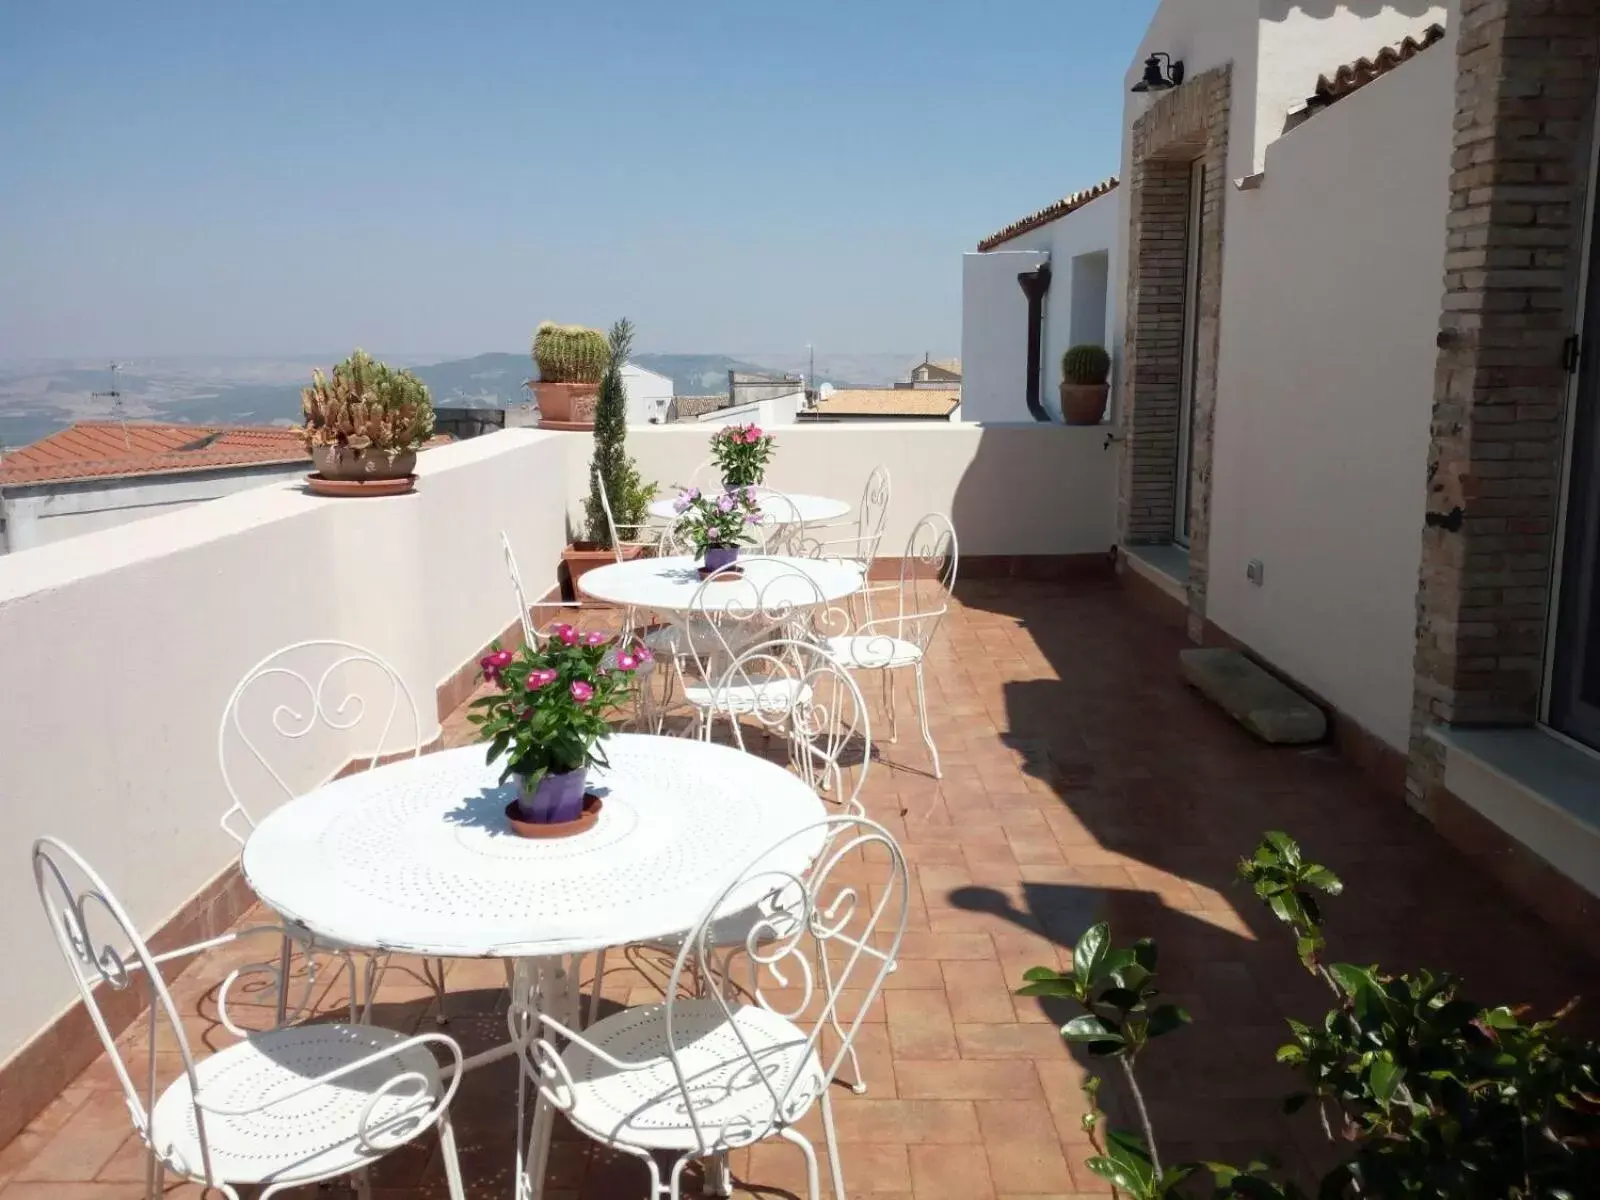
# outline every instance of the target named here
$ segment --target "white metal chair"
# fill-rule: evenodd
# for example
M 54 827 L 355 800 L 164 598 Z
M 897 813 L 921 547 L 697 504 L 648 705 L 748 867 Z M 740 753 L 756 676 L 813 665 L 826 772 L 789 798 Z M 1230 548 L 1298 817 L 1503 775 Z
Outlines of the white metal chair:
M 239 1186 L 260 1187 L 263 1200 L 292 1187 L 354 1174 L 358 1195 L 369 1195 L 366 1168 L 388 1153 L 437 1126 L 450 1197 L 465 1200 L 448 1108 L 458 1085 L 463 1056 L 455 1040 L 435 1032 L 412 1037 L 366 1024 L 303 1024 L 253 1034 L 196 1063 L 177 1007 L 160 973 L 161 963 L 193 954 L 218 940 L 153 956 L 111 891 L 80 856 L 55 838 L 41 838 L 33 847 L 33 868 L 41 902 L 83 1004 L 106 1049 L 137 1133 L 147 1147 L 146 1197 L 156 1200 L 168 1171 L 236 1200 Z M 98 1003 L 102 988 L 120 992 L 140 985 L 148 995 L 148 1033 L 141 1063 L 127 1060 Z M 157 1087 L 158 1033 L 171 1037 L 182 1060 L 182 1073 L 165 1088 Z M 446 1054 L 449 1064 L 442 1069 L 433 1048 Z
M 421 714 L 407 686 L 393 666 L 370 649 L 340 639 L 314 639 L 289 645 L 263 658 L 245 674 L 228 699 L 219 724 L 217 747 L 220 773 L 233 802 L 220 819 L 221 828 L 243 846 L 256 823 L 243 798 L 248 779 L 279 793 L 273 805 L 292 799 L 307 787 L 322 784 L 351 767 L 375 768 L 382 760 L 419 756 L 422 748 Z M 315 955 L 323 952 L 339 959 L 350 972 L 352 1020 L 366 1018 L 389 956 L 376 948 L 334 944 L 303 931 L 289 931 L 280 950 L 279 1020 L 287 1015 L 287 983 L 293 946 L 300 946 L 309 978 L 315 978 Z M 301 743 L 318 766 L 298 772 L 298 791 L 275 766 L 256 735 L 262 733 L 277 743 Z M 423 960 L 423 971 L 436 995 L 438 1023 L 447 1021 L 445 971 L 443 960 Z M 349 755 L 351 735 L 372 752 Z M 324 659 L 314 677 L 303 668 Z M 366 961 L 359 971 L 355 960 L 359 955 Z M 400 734 L 399 742 L 391 742 L 391 731 Z
M 848 564 L 860 570 L 865 581 L 878 554 L 886 523 L 891 494 L 891 480 L 888 468 L 880 463 L 869 475 L 854 521 L 835 522 L 812 527 L 811 534 L 819 540 L 819 556 Z
M 789 638 L 766 641 L 737 654 L 718 684 L 719 692 L 751 696 L 747 714 L 766 734 L 783 740 L 788 747 L 790 767 L 822 798 L 829 798 L 850 815 L 865 816 L 860 797 L 872 757 L 869 709 L 856 682 L 842 663 L 813 641 Z M 852 783 L 847 781 L 847 753 L 853 746 L 860 751 L 860 770 Z M 734 721 L 731 729 L 738 748 L 747 749 L 741 722 Z
M 956 582 L 959 560 L 958 538 L 949 520 L 940 514 L 927 514 L 914 527 L 901 563 L 895 615 L 866 620 L 848 634 L 829 636 L 825 641 L 830 653 L 853 671 L 882 671 L 884 703 L 890 720 L 890 743 L 898 740 L 894 672 L 909 669 L 914 675 L 920 733 L 931 755 L 934 778 L 942 777 L 938 753 L 928 722 L 924 666 L 929 646 L 947 610 Z
M 619 526 L 615 521 L 612 507 L 603 475 L 595 474 L 591 466 L 592 477 L 596 482 L 612 549 L 617 562 L 623 562 L 625 550 L 636 547 L 644 554 L 653 550 L 657 539 L 650 522 Z M 625 538 L 623 534 L 632 535 Z
M 725 1154 L 772 1136 L 785 1138 L 805 1154 L 809 1200 L 820 1198 L 817 1152 L 797 1126 L 814 1106 L 820 1108 L 835 1197 L 845 1194 L 829 1089 L 887 975 L 894 969 L 908 916 L 908 875 L 902 850 L 882 826 L 859 816 L 837 816 L 785 837 L 733 876 L 695 926 L 676 956 L 665 1000 L 609 1015 L 580 1034 L 541 1014 L 543 1034 L 525 1051 L 542 1097 L 588 1137 L 646 1162 L 653 1198 L 681 1196 L 683 1170 L 694 1159 L 713 1159 L 718 1176 L 712 1189 L 727 1195 Z M 732 948 L 721 939 L 727 920 L 744 920 L 748 933 Z M 679 993 L 695 975 L 710 985 L 691 998 Z M 665 1183 L 657 1155 L 673 1160 Z
M 822 544 L 802 519 L 799 507 L 786 493 L 762 485 L 753 489 L 763 519 L 756 528 L 761 554 L 811 558 L 822 558 Z
M 766 709 L 779 717 L 796 698 L 784 693 L 802 685 L 799 675 L 758 688 L 745 679 L 728 676 L 729 669 L 743 651 L 760 642 L 777 639 L 806 640 L 848 628 L 848 616 L 827 601 L 816 581 L 795 563 L 760 555 L 743 559 L 703 580 L 690 602 L 686 622 L 677 626 L 674 662 L 681 694 L 697 713 L 700 738 L 710 740 L 717 716 L 727 718 L 736 726 L 740 718 Z

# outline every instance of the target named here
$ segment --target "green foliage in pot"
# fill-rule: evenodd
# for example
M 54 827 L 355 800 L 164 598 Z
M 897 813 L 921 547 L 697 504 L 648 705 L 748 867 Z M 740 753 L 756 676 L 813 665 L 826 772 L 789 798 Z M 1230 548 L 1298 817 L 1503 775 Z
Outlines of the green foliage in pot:
M 533 339 L 532 354 L 538 368 L 541 382 L 564 383 L 599 383 L 611 358 L 607 335 L 603 331 L 577 326 L 563 326 L 547 321 L 539 325 Z
M 1547 1020 L 1527 1020 L 1525 1011 L 1502 1006 L 1487 1008 L 1464 997 L 1455 978 L 1423 971 L 1394 977 L 1375 967 L 1323 963 L 1324 936 L 1319 897 L 1340 895 L 1342 883 L 1328 868 L 1306 860 L 1292 838 L 1272 831 L 1240 866 L 1240 875 L 1294 936 L 1299 961 L 1329 986 L 1337 1005 L 1317 1024 L 1288 1021 L 1292 1040 L 1276 1057 L 1299 1071 L 1307 1086 L 1284 1101 L 1285 1112 L 1316 1103 L 1327 1136 L 1345 1148 L 1343 1161 L 1319 1182 L 1318 1200 L 1358 1197 L 1416 1197 L 1425 1200 L 1572 1200 L 1589 1194 L 1600 1175 L 1600 1052 L 1595 1043 L 1564 1035 L 1559 1025 L 1571 1006 Z M 1114 949 L 1108 925 L 1088 929 L 1074 949 L 1072 970 L 1032 968 L 1018 994 L 1067 999 L 1085 1010 L 1062 1027 L 1063 1038 L 1118 1064 L 1142 1126 L 1141 1135 L 1107 1129 L 1097 1099 L 1100 1081 L 1090 1077 L 1083 1125 L 1096 1152 L 1084 1165 L 1133 1200 L 1202 1196 L 1304 1200 L 1306 1193 L 1261 1161 L 1242 1168 L 1214 1161 L 1163 1166 L 1133 1065 L 1149 1041 L 1186 1023 L 1182 1010 L 1157 1003 L 1155 946 L 1144 940 L 1127 949 Z
M 302 390 L 303 424 L 300 428 L 308 448 L 336 446 L 356 451 L 375 450 L 383 452 L 391 461 L 400 454 L 419 450 L 434 430 L 434 414 L 428 389 L 414 373 L 389 367 L 357 348 L 350 357 L 334 367 L 330 378 L 315 370 L 312 384 Z
M 1062 379 L 1070 385 L 1091 386 L 1106 384 L 1111 366 L 1110 356 L 1103 347 L 1093 344 L 1080 344 L 1069 348 L 1062 356 Z
M 635 529 L 645 523 L 648 506 L 655 493 L 655 483 L 642 481 L 635 461 L 624 451 L 627 426 L 626 397 L 622 371 L 631 350 L 633 331 L 632 323 L 623 318 L 614 324 L 607 339 L 607 366 L 600 381 L 593 427 L 594 447 L 590 470 L 590 490 L 585 502 L 588 539 L 600 549 L 613 548 L 601 495 L 601 479 L 610 502 L 614 524 L 620 529 Z

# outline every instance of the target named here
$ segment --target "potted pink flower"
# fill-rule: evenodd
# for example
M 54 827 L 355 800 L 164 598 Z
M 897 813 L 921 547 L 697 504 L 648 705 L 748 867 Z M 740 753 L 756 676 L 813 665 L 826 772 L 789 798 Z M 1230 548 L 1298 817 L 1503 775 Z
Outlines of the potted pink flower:
M 672 506 L 678 514 L 675 530 L 679 536 L 690 544 L 701 561 L 700 574 L 704 578 L 731 567 L 737 559 L 740 546 L 754 542 L 750 529 L 762 521 L 754 487 L 728 488 L 714 498 L 692 488 L 680 494 Z
M 590 765 L 606 766 L 602 744 L 611 731 L 608 716 L 632 694 L 635 672 L 651 658 L 649 649 L 616 646 L 610 635 L 600 632 L 580 633 L 568 624 L 555 627 L 544 646 L 523 646 L 514 652 L 497 648 L 480 661 L 483 677 L 496 690 L 472 702 L 469 720 L 478 726 L 487 742 L 487 761 L 503 761 L 502 782 L 515 778 L 518 796 L 506 811 L 518 832 L 527 832 L 517 826 L 561 826 L 579 822 L 596 805 L 586 803 L 585 780 Z M 529 836 L 550 836 L 554 830 L 535 831 Z
M 720 471 L 726 489 L 757 487 L 763 482 L 766 467 L 775 446 L 775 439 L 755 424 L 723 427 L 713 437 L 711 443 L 712 456 Z

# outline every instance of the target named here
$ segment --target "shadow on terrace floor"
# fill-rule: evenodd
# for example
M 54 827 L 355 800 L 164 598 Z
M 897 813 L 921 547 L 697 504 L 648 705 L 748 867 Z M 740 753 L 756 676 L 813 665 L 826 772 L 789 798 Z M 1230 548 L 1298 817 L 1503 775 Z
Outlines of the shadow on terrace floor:
M 1154 1045 L 1140 1072 L 1167 1161 L 1194 1157 L 1247 1159 L 1267 1150 L 1303 1173 L 1326 1161 L 1327 1146 L 1309 1112 L 1291 1122 L 1279 1114 L 1278 1099 L 1294 1089 L 1294 1075 L 1272 1062 L 1288 1016 L 1314 1019 L 1328 1008 L 1328 994 L 1299 967 L 1285 931 L 1236 879 L 1235 865 L 1267 829 L 1286 830 L 1345 880 L 1345 894 L 1327 904 L 1329 952 L 1334 959 L 1452 971 L 1484 1002 L 1529 1002 L 1546 1012 L 1572 996 L 1594 994 L 1596 967 L 1479 874 L 1401 801 L 1380 795 L 1329 747 L 1299 749 L 1263 747 L 1181 682 L 1176 656 L 1187 640 L 1140 611 L 1115 586 L 1099 583 L 1017 585 L 979 581 L 960 588 L 965 613 L 956 654 L 975 690 L 1000 693 L 1000 739 L 1061 801 L 1047 819 L 1070 864 L 1058 877 L 1039 871 L 1020 882 L 1020 900 L 981 885 L 952 891 L 949 904 L 1007 916 L 1024 928 L 1045 930 L 1066 948 L 1092 920 L 1110 920 L 1118 945 L 1149 935 L 1159 946 L 1163 988 L 1192 1012 L 1194 1025 Z

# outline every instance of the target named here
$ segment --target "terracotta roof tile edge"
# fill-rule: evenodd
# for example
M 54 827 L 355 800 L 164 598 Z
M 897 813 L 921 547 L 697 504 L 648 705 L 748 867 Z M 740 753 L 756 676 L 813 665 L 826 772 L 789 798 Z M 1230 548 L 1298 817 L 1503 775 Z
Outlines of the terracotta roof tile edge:
M 293 455 L 239 450 L 201 461 L 195 452 L 170 452 L 142 457 L 107 460 L 86 460 L 69 463 L 44 465 L 18 464 L 8 472 L 4 461 L 0 459 L 0 487 L 23 487 L 47 483 L 98 481 L 179 474 L 236 467 L 256 467 L 310 463 L 309 453 Z
M 978 243 L 977 248 L 979 252 L 989 251 L 1010 240 L 1068 214 L 1115 189 L 1119 184 L 1118 176 L 1111 177 L 1086 189 L 1076 192 L 1006 226 Z
M 1383 47 L 1373 58 L 1364 57 L 1340 66 L 1332 73 L 1319 76 L 1314 93 L 1306 102 L 1307 109 L 1315 111 L 1328 106 L 1387 73 L 1443 40 L 1446 30 L 1444 25 L 1435 22 L 1416 35 L 1410 35 L 1399 42 Z

